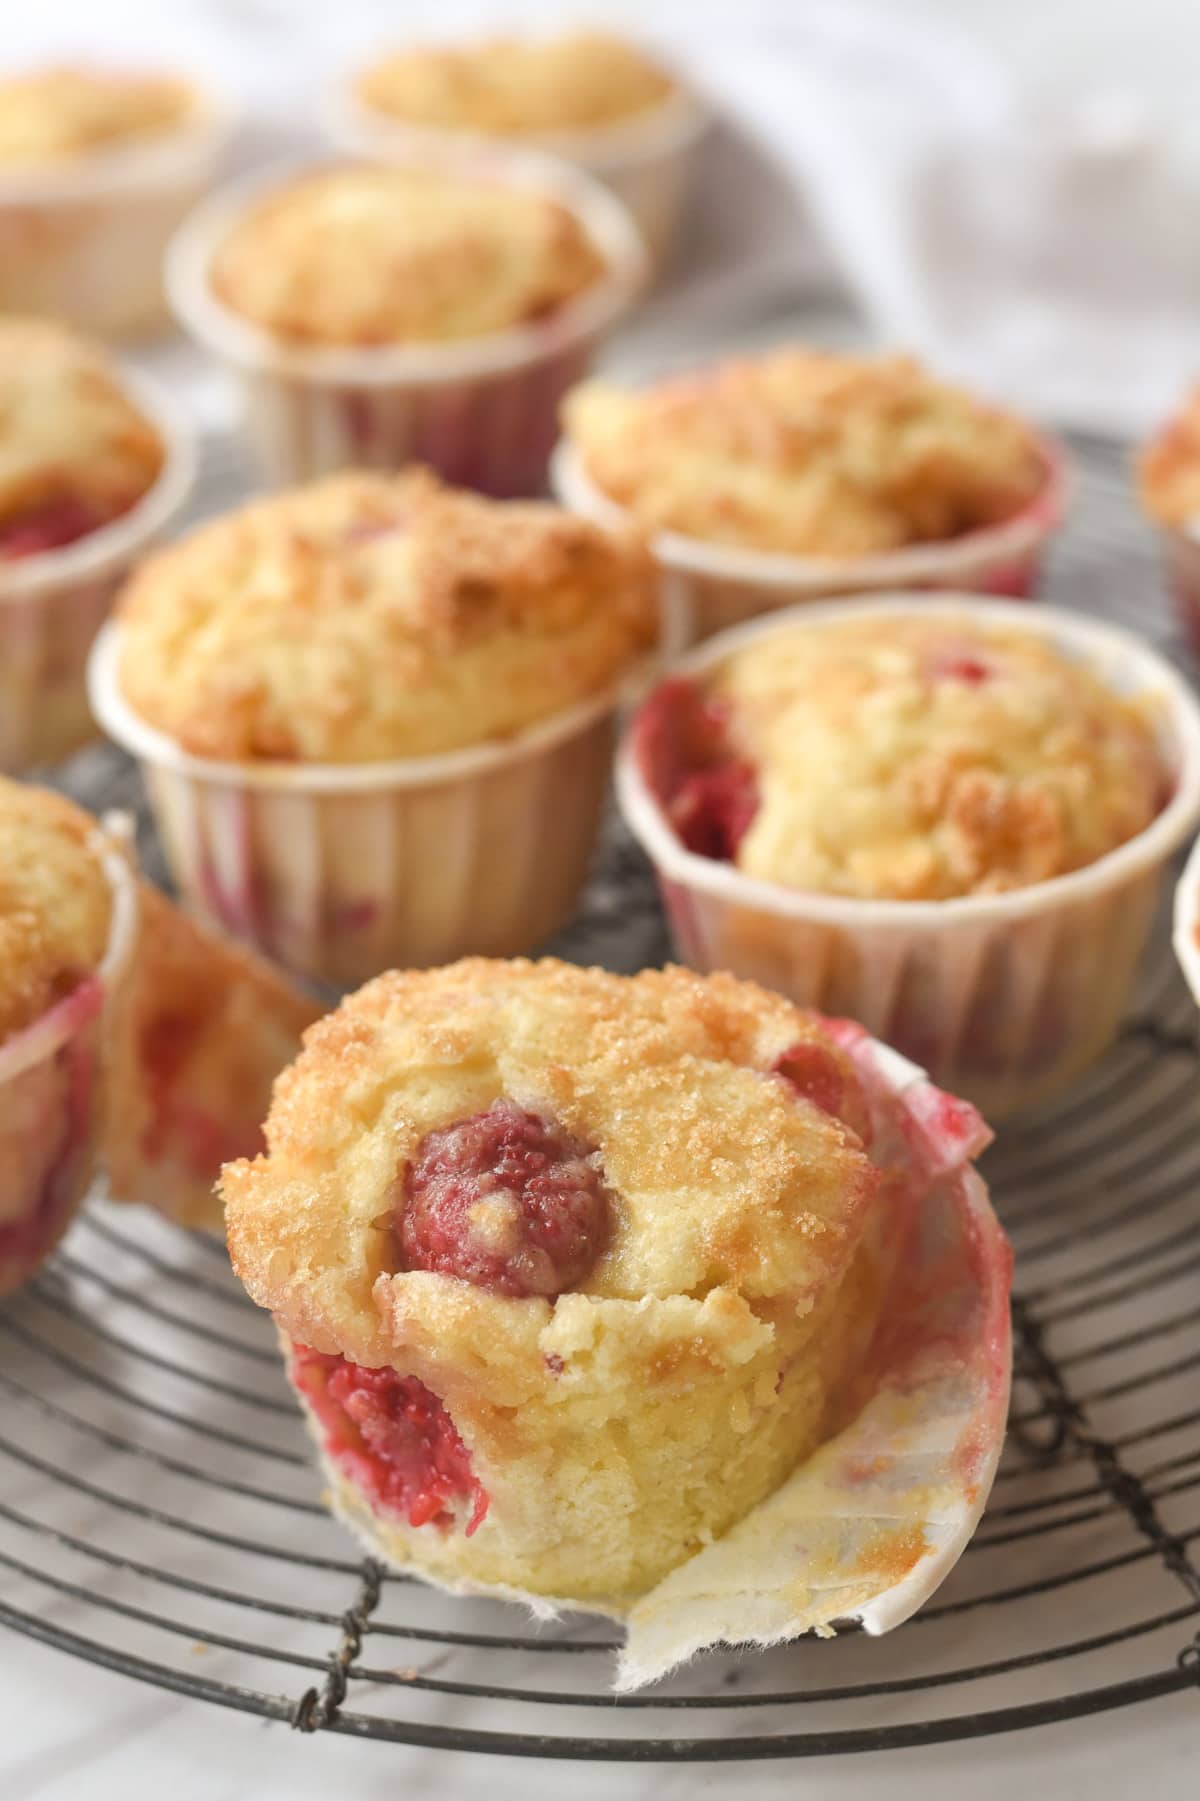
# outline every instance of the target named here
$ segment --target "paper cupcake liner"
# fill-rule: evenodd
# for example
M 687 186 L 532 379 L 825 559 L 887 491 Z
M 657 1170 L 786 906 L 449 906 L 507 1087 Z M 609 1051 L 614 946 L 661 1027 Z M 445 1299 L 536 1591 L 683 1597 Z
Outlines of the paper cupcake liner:
M 83 1199 L 95 1171 L 102 1120 L 108 1022 L 127 975 L 136 928 L 137 902 L 135 885 L 120 839 L 97 832 L 97 846 L 112 889 L 112 915 L 108 945 L 98 969 L 32 1024 L 0 1043 L 0 1296 L 12 1292 L 35 1272 L 64 1234 Z
M 113 1200 L 145 1204 L 184 1226 L 223 1231 L 223 1212 L 213 1186 L 224 1162 L 256 1155 L 264 1148 L 261 1127 L 268 1111 L 274 1079 L 299 1053 L 301 1032 L 324 1010 L 263 959 L 200 926 L 148 883 L 139 884 L 139 925 L 129 974 L 111 1017 L 111 1070 L 100 1157 Z
M 614 1686 L 624 1693 L 657 1680 L 704 1649 L 721 1644 L 768 1645 L 858 1619 L 873 1635 L 888 1631 L 911 1616 L 944 1580 L 968 1542 L 986 1503 L 1003 1443 L 1012 1362 L 1008 1302 L 1012 1256 L 972 1162 L 992 1136 L 973 1109 L 934 1088 L 920 1070 L 846 1021 L 830 1027 L 854 1062 L 870 1102 L 873 1154 L 892 1176 L 863 1253 L 875 1256 L 886 1284 L 877 1329 L 840 1399 L 845 1425 L 727 1533 L 681 1565 L 625 1611 L 586 1607 L 626 1621 L 627 1640 L 618 1660 Z M 372 1554 L 393 1562 L 395 1537 L 322 1449 L 322 1430 L 299 1395 L 329 1484 L 332 1509 Z M 402 1558 L 398 1567 L 447 1592 L 517 1601 L 545 1620 L 577 1604 L 500 1585 L 445 1580 Z
M 179 232 L 168 255 L 167 279 L 172 305 L 183 326 L 232 371 L 242 392 L 244 429 L 268 481 L 286 486 L 341 467 L 395 467 L 410 460 L 422 460 L 448 480 L 504 498 L 541 492 L 563 393 L 585 372 L 595 351 L 643 286 L 646 260 L 635 227 L 620 204 L 587 176 L 548 159 L 491 147 L 444 146 L 415 149 L 407 160 L 466 172 L 477 178 L 549 192 L 579 217 L 608 262 L 608 274 L 548 319 L 466 342 L 342 349 L 290 348 L 223 305 L 211 288 L 207 273 L 216 248 L 256 198 L 304 170 L 293 166 L 235 184 L 201 207 Z
M 0 310 L 48 315 L 105 335 L 126 335 L 166 323 L 167 313 L 163 284 L 163 259 L 170 236 L 216 176 L 233 136 L 233 120 L 226 112 L 211 109 L 203 121 L 146 146 L 92 156 L 73 168 L 5 172 L 0 178 Z
M 662 575 L 663 604 L 673 639 L 682 648 L 759 616 L 806 601 L 913 590 L 943 590 L 1028 599 L 1036 594 L 1043 557 L 1067 510 L 1070 483 L 1064 454 L 1055 444 L 1043 442 L 1047 480 L 1034 502 L 1002 524 L 967 533 L 945 543 L 916 545 L 885 554 L 837 561 L 764 552 L 743 551 L 668 532 L 656 534 L 651 544 Z M 551 485 L 558 499 L 572 510 L 610 527 L 629 522 L 629 513 L 592 483 L 573 444 L 562 440 L 551 457 Z
M 300 974 L 341 987 L 356 986 L 384 968 L 433 966 L 470 953 L 505 957 L 529 950 L 563 924 L 572 912 L 592 855 L 610 772 L 616 694 L 605 693 L 505 742 L 422 759 L 346 766 L 224 764 L 188 755 L 138 717 L 123 701 L 116 681 L 117 629 L 108 625 L 97 642 L 89 674 L 93 709 L 109 734 L 140 760 L 172 873 L 190 906 L 203 918 Z
M 640 234 L 654 275 L 662 274 L 677 245 L 689 197 L 695 182 L 700 149 L 710 119 L 696 99 L 679 91 L 661 105 L 632 119 L 602 128 L 568 133 L 548 133 L 522 142 L 582 169 L 601 183 L 626 207 Z M 416 148 L 483 141 L 469 133 L 407 125 L 358 101 L 350 84 L 343 83 L 324 96 L 320 121 L 332 142 L 347 154 L 402 158 Z
M 1082 871 L 1002 894 L 930 902 L 872 901 L 801 892 L 744 875 L 731 865 L 693 854 L 679 843 L 637 764 L 631 734 L 617 759 L 617 793 L 623 816 L 654 864 L 678 954 L 697 970 L 728 969 L 824 1011 L 859 1018 L 875 1035 L 920 1061 L 940 1084 L 971 1097 L 992 1119 L 1042 1100 L 1069 1082 L 1107 1048 L 1125 1009 L 1169 858 L 1200 816 L 1200 708 L 1186 684 L 1157 654 L 1130 634 L 1062 611 L 1040 608 L 1022 617 L 1022 629 L 1043 634 L 1118 690 L 1154 696 L 1162 754 L 1175 783 L 1171 800 L 1144 832 Z M 698 676 L 754 637 L 809 621 L 886 619 L 890 613 L 943 611 L 995 626 L 1012 626 L 1008 608 L 965 594 L 950 599 L 908 598 L 805 607 L 715 639 L 674 668 L 673 675 Z
M 66 547 L 7 562 L 0 557 L 0 772 L 17 773 L 38 764 L 61 760 L 97 734 L 86 694 L 86 667 L 92 644 L 133 564 L 178 514 L 192 486 L 195 470 L 193 437 L 175 409 L 151 383 L 127 375 L 126 386 L 158 430 L 166 451 L 164 466 L 152 487 L 127 514 Z

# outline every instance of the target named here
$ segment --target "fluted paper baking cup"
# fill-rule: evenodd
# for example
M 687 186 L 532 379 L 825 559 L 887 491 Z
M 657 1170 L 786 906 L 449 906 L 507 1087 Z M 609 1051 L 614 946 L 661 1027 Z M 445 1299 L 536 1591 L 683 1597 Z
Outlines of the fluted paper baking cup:
M 677 243 L 689 194 L 694 185 L 699 149 L 710 122 L 707 111 L 696 98 L 680 89 L 656 106 L 631 118 L 588 129 L 540 133 L 521 137 L 520 144 L 571 163 L 597 179 L 625 205 L 639 231 L 656 275 L 666 266 Z M 409 125 L 359 100 L 351 82 L 342 82 L 324 95 L 320 110 L 321 122 L 332 142 L 346 153 L 396 158 L 428 145 L 495 142 L 469 132 Z
M 386 968 L 431 966 L 471 953 L 505 957 L 529 950 L 565 923 L 572 912 L 592 854 L 610 773 L 616 690 L 608 690 L 509 739 L 430 757 L 362 764 L 224 763 L 190 755 L 138 716 L 122 697 L 117 680 L 118 628 L 110 624 L 98 638 L 88 673 L 92 706 L 105 731 L 140 760 L 168 860 L 182 892 L 196 913 L 300 974 L 342 987 L 355 986 Z
M 127 975 L 136 930 L 137 894 L 121 835 L 97 829 L 94 846 L 110 885 L 113 900 L 108 943 L 99 967 L 40 1018 L 0 1043 L 0 1296 L 13 1291 L 33 1274 L 67 1230 L 94 1175 L 101 1124 L 107 1025 Z
M 1067 1084 L 1107 1048 L 1125 1008 L 1169 859 L 1200 817 L 1200 707 L 1187 684 L 1157 653 L 1130 633 L 1059 609 L 1038 608 L 1021 615 L 1021 629 L 1043 635 L 1118 691 L 1151 700 L 1164 763 L 1175 787 L 1166 806 L 1143 832 L 1081 871 L 1003 893 L 935 901 L 872 900 L 805 892 L 744 875 L 733 866 L 685 850 L 648 785 L 627 736 L 617 761 L 617 794 L 623 816 L 655 867 L 678 954 L 697 970 L 727 969 L 776 989 L 802 1004 L 859 1019 L 877 1036 L 921 1062 L 939 1084 L 971 1097 L 992 1119 L 1039 1101 Z M 920 610 L 1011 630 L 1014 616 L 1006 605 L 963 593 L 952 597 L 904 596 L 806 606 L 725 634 L 682 659 L 669 673 L 677 677 L 701 677 L 739 647 L 771 632 L 838 621 L 879 621 Z
M 1012 1362 L 1008 1300 L 1012 1256 L 972 1161 L 992 1136 L 974 1110 L 933 1087 L 923 1072 L 847 1021 L 828 1026 L 854 1062 L 871 1107 L 872 1155 L 893 1173 L 864 1253 L 875 1256 L 885 1283 L 879 1325 L 859 1367 L 848 1374 L 841 1410 L 844 1426 L 722 1537 L 701 1549 L 626 1610 L 587 1608 L 625 1621 L 628 1636 L 618 1659 L 615 1688 L 630 1692 L 658 1679 L 703 1650 L 721 1644 L 766 1646 L 813 1632 L 830 1637 L 838 1625 L 857 1620 L 873 1635 L 891 1630 L 914 1614 L 953 1569 L 983 1513 L 1003 1443 Z M 572 1602 L 493 1585 L 445 1582 L 397 1554 L 397 1542 L 321 1448 L 321 1431 L 300 1396 L 324 1466 L 334 1511 L 372 1553 L 451 1593 L 488 1595 L 523 1603 L 544 1619 L 572 1609 Z
M 806 601 L 906 590 L 949 590 L 1026 599 L 1035 595 L 1043 554 L 1065 517 L 1070 497 L 1069 471 L 1063 451 L 1049 440 L 1042 440 L 1046 479 L 1034 501 L 1007 520 L 939 543 L 919 544 L 860 558 L 826 559 L 738 549 L 670 532 L 655 533 L 650 542 L 660 571 L 664 607 L 679 642 L 693 644 L 758 616 Z M 592 482 L 576 447 L 564 438 L 551 457 L 551 484 L 558 499 L 572 510 L 611 528 L 630 523 L 631 514 Z
M 193 434 L 177 409 L 157 387 L 140 376 L 123 377 L 131 396 L 154 425 L 165 448 L 165 461 L 155 482 L 129 512 L 66 546 L 13 560 L 0 559 L 0 772 L 17 773 L 39 764 L 61 760 L 97 734 L 86 691 L 86 666 L 92 644 L 134 562 L 175 520 L 191 489 L 196 469 Z
M 172 233 L 215 178 L 235 133 L 234 117 L 225 107 L 208 100 L 196 121 L 148 142 L 91 154 L 63 167 L 7 169 L 0 174 L 0 310 L 35 313 L 61 319 L 102 335 L 125 335 L 162 325 L 167 317 L 163 283 L 163 258 Z
M 537 494 L 543 487 L 562 395 L 586 370 L 594 351 L 636 297 L 645 280 L 646 259 L 636 228 L 621 204 L 593 179 L 565 164 L 505 147 L 443 146 L 412 152 L 407 161 L 426 167 L 451 168 L 473 178 L 550 193 L 579 218 L 608 264 L 605 276 L 547 318 L 463 342 L 316 349 L 287 344 L 225 306 L 211 287 L 209 272 L 214 252 L 259 197 L 322 164 L 290 165 L 237 182 L 203 204 L 178 232 L 168 254 L 167 279 L 172 305 L 182 325 L 232 371 L 241 389 L 244 429 L 269 482 L 285 486 L 344 466 L 394 468 L 413 460 L 426 463 L 449 481 L 501 497 Z

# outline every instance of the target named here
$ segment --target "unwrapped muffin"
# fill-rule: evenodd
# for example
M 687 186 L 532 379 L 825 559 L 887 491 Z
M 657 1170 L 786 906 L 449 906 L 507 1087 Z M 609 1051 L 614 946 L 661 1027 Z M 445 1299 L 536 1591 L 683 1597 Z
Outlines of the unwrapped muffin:
M 442 1582 L 572 1601 L 618 1612 L 748 1512 L 839 1424 L 842 1398 L 880 1316 L 880 1267 L 865 1241 L 882 1175 L 867 1154 L 868 1110 L 850 1059 L 813 1018 L 748 983 L 669 970 L 625 978 L 560 964 L 469 961 L 429 973 L 381 977 L 307 1034 L 304 1053 L 275 1089 L 264 1157 L 227 1168 L 222 1182 L 231 1259 L 253 1298 L 273 1311 L 287 1343 L 291 1374 L 327 1463 L 337 1508 L 387 1560 Z
M 584 873 L 606 785 L 616 691 L 657 634 L 653 571 L 638 539 L 609 533 L 546 504 L 501 504 L 447 489 L 424 471 L 397 475 L 347 475 L 245 508 L 204 528 L 144 566 L 127 590 L 97 669 L 94 703 L 107 728 L 145 759 L 166 845 L 181 884 L 203 911 L 294 967 L 347 985 L 392 964 L 428 963 L 465 950 L 508 952 L 529 948 L 567 916 Z

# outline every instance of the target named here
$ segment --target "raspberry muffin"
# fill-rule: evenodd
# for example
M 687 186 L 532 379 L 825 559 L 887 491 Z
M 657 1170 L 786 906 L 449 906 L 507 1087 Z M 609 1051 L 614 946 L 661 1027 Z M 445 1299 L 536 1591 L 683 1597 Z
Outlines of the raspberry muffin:
M 881 1274 L 867 1232 L 885 1176 L 869 1157 L 869 1107 L 850 1060 L 817 1020 L 746 982 L 670 969 L 625 978 L 557 963 L 468 961 L 432 972 L 380 977 L 307 1034 L 303 1054 L 276 1086 L 263 1157 L 227 1167 L 222 1179 L 231 1260 L 253 1299 L 276 1315 L 295 1386 L 323 1455 L 338 1512 L 390 1563 L 447 1585 L 558 1600 L 617 1613 L 757 1505 L 840 1422 L 843 1394 L 880 1316 Z
M 543 39 L 504 38 L 452 45 L 415 45 L 380 58 L 360 73 L 353 86 L 364 103 L 381 113 L 413 125 L 507 137 L 537 138 L 549 134 L 581 132 L 610 126 L 660 107 L 676 87 L 672 77 L 651 58 L 620 38 L 594 31 L 576 31 Z
M 213 1186 L 222 1161 L 257 1150 L 274 1076 L 295 1055 L 301 1032 L 319 1010 L 272 969 L 203 930 L 131 871 L 121 838 L 51 791 L 0 781 L 0 1293 L 17 1286 L 38 1266 L 64 1232 L 98 1168 L 117 1199 L 147 1203 L 189 1225 L 220 1226 Z
M 229 137 L 229 123 L 209 96 L 176 75 L 66 65 L 45 67 L 0 79 L 0 308 L 49 314 L 105 333 L 141 330 L 162 322 L 161 260 L 167 237 L 214 173 Z
M 69 1225 L 94 1171 L 99 1124 L 104 1022 L 126 973 L 133 934 L 133 882 L 120 853 L 93 819 L 56 795 L 0 780 L 0 1295 L 17 1287 L 42 1263 Z
M 630 208 L 657 266 L 667 258 L 679 228 L 707 118 L 697 100 L 671 71 L 638 47 L 605 32 L 574 30 L 556 36 L 499 38 L 458 43 L 410 45 L 377 58 L 334 92 L 326 109 L 328 128 L 343 148 L 394 153 L 414 142 L 439 137 L 485 137 L 536 146 L 567 158 L 604 181 Z
M 428 150 L 393 163 L 346 161 L 256 178 L 202 211 L 181 236 L 172 255 L 172 289 L 183 323 L 246 376 L 247 425 L 274 479 L 298 479 L 349 464 L 395 467 L 417 457 L 449 477 L 501 494 L 536 493 L 544 474 L 558 399 L 639 284 L 642 259 L 635 232 L 617 204 L 572 170 L 517 155 Z
M 1177 413 L 1143 448 L 1136 465 L 1136 478 L 1143 510 L 1159 529 L 1168 577 L 1175 599 L 1180 622 L 1193 649 L 1200 651 L 1200 385 L 1192 390 Z
M 996 1113 L 1076 1072 L 1112 1035 L 1142 943 L 1165 855 L 1186 831 L 1200 801 L 1194 757 L 1200 713 L 1183 683 L 1136 639 L 1059 613 L 1014 627 L 1007 609 L 960 597 L 807 608 L 714 641 L 644 703 L 622 757 L 619 786 L 627 818 L 656 861 L 679 946 L 702 966 L 718 963 L 784 988 L 802 1001 L 864 1016 L 869 1028 Z
M 537 942 L 569 914 L 589 855 L 605 790 L 616 691 L 656 636 L 654 574 L 638 540 L 616 536 L 543 503 L 498 503 L 449 489 L 423 470 L 397 475 L 347 474 L 247 508 L 204 528 L 144 566 L 127 590 L 97 665 L 93 700 L 106 727 L 144 760 L 168 851 L 182 886 L 202 912 L 296 968 L 345 985 L 394 963 L 428 963 L 463 950 L 515 951 Z
M 980 587 L 1005 592 L 1027 591 L 1031 556 L 1060 512 L 1059 473 L 1046 445 L 1027 424 L 936 378 L 909 356 L 854 357 L 789 346 L 630 390 L 597 380 L 570 394 L 563 410 L 567 434 L 555 478 L 565 500 L 599 516 L 629 516 L 654 533 L 661 562 L 678 577 L 696 614 L 693 636 L 805 595 L 902 585 Z
M 46 320 L 0 317 L 0 768 L 15 769 L 65 755 L 95 733 L 86 701 L 84 670 L 92 639 L 133 556 L 165 522 L 182 500 L 190 476 L 190 453 L 177 426 L 154 396 L 131 383 L 96 344 Z

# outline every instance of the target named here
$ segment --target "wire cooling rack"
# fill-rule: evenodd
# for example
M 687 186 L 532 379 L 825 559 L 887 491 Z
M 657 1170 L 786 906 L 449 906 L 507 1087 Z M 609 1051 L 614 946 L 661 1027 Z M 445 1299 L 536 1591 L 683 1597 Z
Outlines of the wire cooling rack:
M 1196 1015 L 1173 966 L 1162 925 L 1135 1008 L 1110 1056 L 1058 1106 L 1007 1130 L 986 1162 L 996 1198 L 1017 1250 L 1016 1381 L 1009 1443 L 986 1519 L 955 1573 L 923 1613 L 889 1639 L 853 1633 L 754 1655 L 713 1653 L 647 1694 L 611 1697 L 612 1627 L 583 1616 L 541 1627 L 504 1603 L 453 1600 L 381 1570 L 326 1515 L 297 1416 L 281 1379 L 269 1321 L 243 1298 L 215 1241 L 186 1235 L 151 1215 L 94 1202 L 41 1276 L 0 1315 L 0 1621 L 65 1652 L 188 1696 L 314 1730 L 434 1747 L 543 1757 L 678 1761 L 862 1752 L 1021 1730 L 1200 1686 L 1200 1076 Z M 1173 649 L 1151 543 L 1135 518 L 1116 451 L 1080 444 L 1081 494 L 1051 581 L 1056 598 L 1133 624 Z M 667 953 L 647 870 L 614 827 L 577 923 L 555 949 L 628 970 Z M 100 750 L 78 759 L 63 784 L 90 805 L 140 805 L 136 775 L 118 752 Z M 200 505 L 222 500 L 230 472 L 216 460 Z M 143 812 L 143 849 L 157 855 Z

